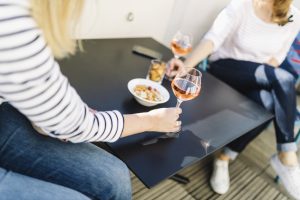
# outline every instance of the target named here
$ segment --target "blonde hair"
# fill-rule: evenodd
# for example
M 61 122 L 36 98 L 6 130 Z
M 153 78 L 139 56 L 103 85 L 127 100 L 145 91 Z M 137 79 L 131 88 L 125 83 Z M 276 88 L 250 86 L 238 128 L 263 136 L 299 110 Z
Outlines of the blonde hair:
M 59 59 L 75 53 L 77 49 L 78 43 L 76 40 L 72 39 L 72 33 L 75 29 L 83 7 L 84 0 L 31 0 L 31 14 L 43 32 L 46 41 L 49 46 L 50 47 L 55 58 Z
M 277 24 L 283 26 L 289 22 L 291 22 L 291 17 L 293 16 L 288 16 L 288 12 L 289 12 L 292 1 L 293 0 L 274 0 L 272 15 L 272 21 Z

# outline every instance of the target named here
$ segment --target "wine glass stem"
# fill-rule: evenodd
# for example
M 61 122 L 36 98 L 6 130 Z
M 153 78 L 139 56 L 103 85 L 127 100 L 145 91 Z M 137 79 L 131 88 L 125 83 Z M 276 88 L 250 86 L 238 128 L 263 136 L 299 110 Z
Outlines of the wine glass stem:
M 177 108 L 179 108 L 182 102 L 182 100 L 177 99 L 176 109 Z
M 177 138 L 179 135 L 179 131 L 175 131 L 177 132 L 170 132 L 166 134 L 168 137 L 173 138 Z M 178 109 L 183 101 L 179 99 L 177 99 L 176 109 L 177 107 Z

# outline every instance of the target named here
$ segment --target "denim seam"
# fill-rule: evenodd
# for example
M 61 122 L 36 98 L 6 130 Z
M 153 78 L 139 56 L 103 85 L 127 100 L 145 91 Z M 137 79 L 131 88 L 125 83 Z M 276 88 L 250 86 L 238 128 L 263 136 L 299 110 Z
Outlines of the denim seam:
M 0 175 L 0 183 L 6 179 L 8 174 L 9 172 L 10 174 L 10 172 L 6 170 L 3 168 L 2 168 L 5 172 L 4 173 L 1 177 Z
M 18 131 L 21 129 L 22 129 L 22 127 L 18 127 L 18 128 L 14 130 L 3 144 L 0 148 L 0 156 L 1 154 L 1 153 L 3 150 L 7 145 L 13 137 L 17 132 Z

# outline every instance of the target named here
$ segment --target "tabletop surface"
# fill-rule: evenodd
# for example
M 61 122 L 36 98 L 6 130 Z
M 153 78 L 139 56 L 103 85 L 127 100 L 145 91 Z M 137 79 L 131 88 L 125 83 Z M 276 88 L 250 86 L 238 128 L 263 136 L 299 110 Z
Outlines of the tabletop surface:
M 182 104 L 183 113 L 181 119 L 183 124 L 179 139 L 160 139 L 157 143 L 149 145 L 143 145 L 144 142 L 161 135 L 160 133 L 147 132 L 121 139 L 114 143 L 108 144 L 114 154 L 126 163 L 133 173 L 148 187 L 152 187 L 186 167 L 202 159 L 242 135 L 271 119 L 272 115 L 258 105 L 254 103 L 208 73 L 203 72 L 201 95 L 195 99 Z M 176 99 L 171 90 L 169 81 L 164 80 L 163 84 L 168 90 L 171 96 L 170 100 L 166 103 L 152 108 L 145 107 L 137 103 L 127 88 L 128 81 L 134 78 L 145 78 L 151 59 L 132 53 L 132 46 L 141 45 L 162 53 L 165 61 L 169 60 L 172 56 L 170 50 L 151 38 L 136 38 L 134 39 L 107 39 L 87 40 L 83 42 L 84 52 L 77 53 L 77 55 L 64 60 L 60 62 L 62 71 L 67 76 L 82 98 L 91 108 L 98 110 L 118 110 L 125 114 L 147 111 L 154 108 L 163 107 L 172 107 L 176 105 Z M 206 148 L 207 141 L 211 145 Z

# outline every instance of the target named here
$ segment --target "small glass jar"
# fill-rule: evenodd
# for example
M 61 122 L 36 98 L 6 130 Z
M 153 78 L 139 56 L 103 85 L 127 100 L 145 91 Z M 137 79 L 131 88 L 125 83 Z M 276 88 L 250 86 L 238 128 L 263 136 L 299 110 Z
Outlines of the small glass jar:
M 153 81 L 158 83 L 161 84 L 164 78 L 166 70 L 166 63 L 160 60 L 154 59 L 156 60 L 151 60 L 151 63 L 149 68 L 148 73 L 146 78 Z

